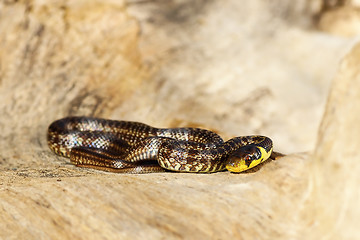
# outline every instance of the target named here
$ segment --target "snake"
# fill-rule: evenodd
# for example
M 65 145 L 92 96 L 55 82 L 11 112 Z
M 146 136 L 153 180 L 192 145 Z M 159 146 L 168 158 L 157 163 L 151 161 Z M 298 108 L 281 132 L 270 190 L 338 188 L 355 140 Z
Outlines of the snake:
M 79 167 L 84 167 L 119 173 L 146 173 L 170 171 L 177 172 L 210 173 L 228 170 L 235 173 L 243 172 L 254 167 L 270 158 L 273 148 L 273 142 L 269 137 L 258 135 L 243 136 L 235 137 L 225 141 L 216 132 L 200 128 L 156 128 L 140 122 L 112 120 L 100 118 L 80 116 L 76 117 L 72 116 L 56 120 L 49 125 L 47 135 L 48 146 L 55 154 L 69 158 L 71 163 Z

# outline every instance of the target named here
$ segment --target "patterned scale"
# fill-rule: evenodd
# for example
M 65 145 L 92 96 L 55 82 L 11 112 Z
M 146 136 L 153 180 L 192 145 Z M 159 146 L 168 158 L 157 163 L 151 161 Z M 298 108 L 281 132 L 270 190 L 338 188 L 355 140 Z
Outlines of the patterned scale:
M 272 140 L 263 136 L 251 136 L 237 137 L 224 142 L 219 135 L 211 131 L 195 128 L 155 128 L 145 124 L 136 122 L 110 120 L 86 117 L 68 117 L 53 122 L 48 128 L 48 142 L 50 149 L 59 155 L 69 157 L 71 162 L 78 166 L 116 172 L 136 173 L 159 172 L 166 170 L 188 172 L 203 172 L 207 173 L 221 171 L 226 168 L 234 170 L 240 159 L 244 168 L 249 168 L 255 160 L 260 163 L 270 156 L 272 149 Z

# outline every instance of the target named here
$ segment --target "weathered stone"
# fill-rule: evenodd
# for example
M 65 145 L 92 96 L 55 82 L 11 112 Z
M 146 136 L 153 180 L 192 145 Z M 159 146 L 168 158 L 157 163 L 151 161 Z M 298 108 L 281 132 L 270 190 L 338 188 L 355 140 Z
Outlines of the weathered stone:
M 358 7 L 348 6 L 341 7 L 337 7 L 323 12 L 320 17 L 318 23 L 318 28 L 321 30 L 335 35 L 347 37 L 354 37 L 360 35 L 360 11 Z
M 307 208 L 307 213 L 311 213 L 309 217 L 312 226 L 308 230 L 308 235 L 312 235 L 316 239 L 323 237 L 331 237 L 328 239 L 359 239 L 360 233 L 357 224 L 360 218 L 360 190 L 359 186 L 360 178 L 360 166 L 359 162 L 360 156 L 359 148 L 360 144 L 360 127 L 359 123 L 360 117 L 360 44 L 357 44 L 343 60 L 333 83 L 328 100 L 325 113 L 319 132 L 317 146 L 314 156 L 314 161 L 311 168 L 310 186 L 313 186 L 309 203 L 311 204 Z

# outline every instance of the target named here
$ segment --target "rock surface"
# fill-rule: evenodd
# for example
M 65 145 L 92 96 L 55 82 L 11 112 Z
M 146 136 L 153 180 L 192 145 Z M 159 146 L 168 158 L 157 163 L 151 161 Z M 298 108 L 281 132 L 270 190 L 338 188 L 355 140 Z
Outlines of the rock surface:
M 352 1 L 336 0 L 334 1 L 324 1 L 318 14 L 317 21 L 317 25 L 320 30 L 336 35 L 344 37 L 354 37 L 360 34 L 360 1 Z
M 359 115 L 359 46 L 355 47 L 343 60 L 332 86 L 319 133 L 318 128 L 332 79 L 337 70 L 340 59 L 353 45 L 353 39 L 330 36 L 310 28 L 310 18 L 314 11 L 307 1 L 277 1 L 273 3 L 258 0 L 245 2 L 234 1 L 92 1 L 79 0 L 67 2 L 56 1 L 0 2 L 0 223 L 0 239 L 157 239 L 162 238 L 271 239 L 318 239 L 324 236 L 334 239 L 358 239 L 359 235 L 355 228 L 360 216 L 358 209 L 359 155 L 356 150 L 360 143 L 357 137 Z M 53 155 L 46 145 L 46 128 L 53 120 L 69 115 L 85 115 L 137 121 L 160 127 L 193 126 L 213 129 L 225 137 L 260 133 L 273 137 L 276 150 L 291 154 L 279 160 L 268 162 L 250 173 L 181 174 L 170 173 L 138 175 L 116 174 L 73 167 L 66 159 Z
M 311 194 L 309 212 L 317 216 L 315 225 L 319 228 L 318 237 L 330 236 L 334 239 L 355 239 L 359 238 L 360 234 L 359 230 L 355 223 L 360 219 L 360 190 L 358 186 L 360 181 L 360 166 L 359 162 L 360 156 L 359 150 L 360 142 L 359 138 L 360 128 L 359 122 L 360 116 L 360 70 L 358 66 L 360 65 L 360 44 L 357 44 L 342 62 L 333 83 L 329 96 L 324 117 L 321 124 L 319 132 L 317 146 L 314 156 L 314 163 L 311 168 L 311 183 L 314 187 Z

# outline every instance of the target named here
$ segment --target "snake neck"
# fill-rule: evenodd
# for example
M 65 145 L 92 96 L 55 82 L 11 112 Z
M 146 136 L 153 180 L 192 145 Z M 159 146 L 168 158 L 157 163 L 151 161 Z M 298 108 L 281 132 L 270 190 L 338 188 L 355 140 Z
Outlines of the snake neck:
M 249 136 L 237 137 L 231 139 L 227 141 L 221 146 L 218 148 L 224 148 L 229 153 L 241 147 L 251 145 L 251 144 L 256 145 L 265 149 L 266 153 L 272 150 L 273 146 L 272 140 L 266 136 L 254 135 L 253 136 Z

